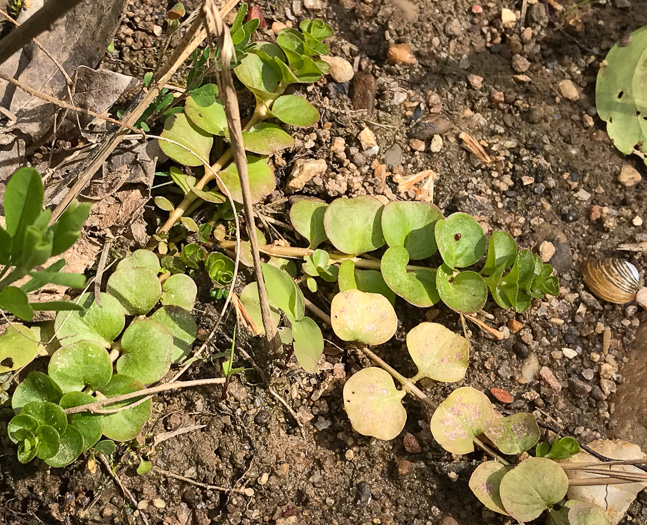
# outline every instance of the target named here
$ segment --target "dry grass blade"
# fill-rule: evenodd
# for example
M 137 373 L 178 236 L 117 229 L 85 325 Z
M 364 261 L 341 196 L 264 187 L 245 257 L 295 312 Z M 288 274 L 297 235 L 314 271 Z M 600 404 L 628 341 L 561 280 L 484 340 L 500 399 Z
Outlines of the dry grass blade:
M 466 133 L 463 132 L 459 134 L 459 137 L 463 142 L 464 147 L 478 157 L 481 161 L 487 165 L 491 164 L 494 160 L 487 154 L 483 148 L 473 137 Z

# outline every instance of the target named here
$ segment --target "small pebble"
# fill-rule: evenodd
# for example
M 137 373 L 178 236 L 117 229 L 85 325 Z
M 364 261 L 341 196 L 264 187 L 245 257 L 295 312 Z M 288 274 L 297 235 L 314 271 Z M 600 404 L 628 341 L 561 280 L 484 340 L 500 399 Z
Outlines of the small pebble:
M 354 458 L 355 454 L 353 450 L 352 449 L 348 449 L 345 453 L 345 459 L 348 461 L 352 461 Z
M 426 144 L 424 141 L 417 139 L 413 138 L 415 139 L 410 139 L 409 144 L 411 148 L 415 151 L 424 152 L 426 148 Z
M 415 57 L 411 51 L 411 47 L 407 44 L 401 43 L 403 44 L 394 44 L 389 47 L 387 54 L 387 60 L 392 64 L 399 64 L 414 65 L 417 61 Z
M 397 466 L 398 470 L 398 474 L 401 476 L 406 476 L 410 471 L 412 466 L 411 462 L 405 459 L 399 458 L 395 459 Z
M 167 506 L 166 505 L 165 501 L 159 498 L 156 498 L 152 500 L 152 504 L 155 508 L 159 509 L 163 509 Z
M 638 171 L 632 166 L 628 164 L 623 164 L 620 175 L 618 177 L 618 181 L 623 185 L 627 187 L 631 187 L 640 182 L 642 177 Z
M 269 473 L 265 472 L 260 475 L 257 481 L 258 484 L 262 486 L 266 484 L 269 479 Z
M 636 302 L 642 307 L 647 309 L 647 288 L 644 287 L 639 290 L 638 291 L 636 295 Z
M 580 96 L 579 90 L 576 84 L 571 80 L 567 79 L 561 81 L 558 86 L 560 92 L 563 97 L 571 101 L 575 101 L 579 100 Z
M 365 127 L 360 133 L 358 138 L 363 149 L 366 150 L 375 147 L 377 143 L 376 137 L 373 131 L 369 128 Z
M 354 74 L 353 66 L 346 60 L 340 57 L 333 57 L 322 55 L 320 58 L 330 66 L 330 74 L 334 81 L 338 83 L 344 83 L 349 81 L 353 78 Z
M 306 9 L 313 10 L 321 10 L 322 8 L 322 4 L 321 0 L 303 0 L 303 4 Z
M 523 73 L 528 70 L 530 66 L 530 62 L 524 57 L 518 54 L 514 54 L 512 58 L 512 68 L 518 73 Z
M 550 241 L 545 241 L 541 243 L 539 248 L 540 256 L 543 262 L 546 263 L 552 258 L 556 251 L 555 247 Z
M 508 323 L 508 327 L 512 333 L 516 333 L 520 331 L 523 327 L 522 323 L 515 319 L 511 319 Z
M 633 218 L 632 223 L 635 226 L 641 226 L 643 223 L 643 219 L 639 216 L 637 216 Z
M 440 152 L 442 150 L 443 144 L 443 140 L 441 136 L 439 135 L 434 135 L 430 143 L 430 147 L 429 148 L 431 152 L 436 153 Z
M 492 94 L 491 101 L 496 104 L 501 104 L 505 102 L 505 97 L 504 93 L 500 91 L 497 91 Z
M 491 394 L 499 401 L 502 403 L 511 403 L 514 401 L 514 397 L 510 393 L 503 389 L 495 387 L 491 387 L 490 390 Z
M 469 83 L 472 88 L 477 89 L 477 90 L 482 88 L 483 83 L 483 77 L 477 75 L 471 74 L 467 77 Z
M 278 21 L 276 21 L 272 23 L 271 28 L 272 32 L 276 35 L 281 31 L 287 28 L 286 24 L 283 24 L 285 23 Z
M 358 71 L 354 76 L 352 80 L 351 91 L 351 98 L 353 105 L 353 109 L 358 110 L 367 110 L 367 117 L 371 117 L 374 111 L 377 91 L 377 82 L 374 76 L 370 73 L 363 71 Z
M 559 393 L 562 389 L 561 385 L 553 373 L 550 369 L 544 366 L 540 369 L 539 374 L 541 378 L 555 393 Z
M 403 438 L 403 446 L 407 452 L 416 454 L 421 452 L 421 447 L 419 443 L 413 434 L 407 432 Z
M 517 21 L 516 14 L 511 10 L 504 7 L 501 11 L 501 20 L 504 27 L 509 28 L 514 27 Z

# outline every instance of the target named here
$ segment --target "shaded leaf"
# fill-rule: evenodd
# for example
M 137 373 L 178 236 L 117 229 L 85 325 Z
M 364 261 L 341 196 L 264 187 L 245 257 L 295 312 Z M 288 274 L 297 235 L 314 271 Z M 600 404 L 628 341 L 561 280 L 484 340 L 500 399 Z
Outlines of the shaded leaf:
M 423 268 L 412 271 L 406 271 L 409 260 L 409 254 L 405 247 L 390 247 L 384 254 L 381 261 L 381 272 L 384 280 L 391 290 L 411 304 L 421 307 L 428 307 L 440 301 L 436 287 L 436 270 Z
M 46 459 L 45 462 L 52 467 L 63 467 L 70 464 L 76 460 L 83 451 L 84 443 L 83 437 L 81 433 L 76 427 L 69 425 L 66 429 L 64 433 L 60 435 L 60 445 L 56 454 Z
M 273 172 L 271 168 L 263 158 L 247 155 L 247 159 L 248 175 L 253 203 L 258 202 L 274 191 L 276 187 L 276 180 Z M 242 193 L 238 171 L 236 165 L 232 162 L 228 167 L 219 172 L 220 180 L 218 180 L 218 187 L 226 194 L 226 189 L 228 189 L 234 202 L 242 203 Z
M 296 231 L 309 242 L 309 247 L 314 249 L 327 239 L 326 233 L 324 227 L 324 214 L 328 206 L 326 202 L 316 199 L 303 199 L 294 203 L 291 208 L 289 213 L 291 222 Z
M 292 323 L 292 332 L 294 353 L 299 363 L 306 372 L 313 373 L 317 370 L 317 361 L 323 352 L 324 346 L 323 336 L 319 327 L 309 316 L 302 319 Z
M 132 408 L 112 414 L 103 417 L 104 435 L 108 438 L 117 441 L 127 441 L 134 438 L 140 431 L 150 416 L 152 408 L 152 400 L 148 400 Z M 130 377 L 120 374 L 115 374 L 112 378 L 109 384 L 100 391 L 107 397 L 115 397 L 137 391 L 143 389 L 143 385 L 134 379 Z M 136 402 L 138 398 L 106 405 L 103 409 L 111 409 L 120 408 Z
M 482 463 L 475 469 L 470 478 L 469 482 L 469 486 L 474 494 L 488 509 L 501 514 L 508 515 L 501 500 L 499 490 L 501 481 L 503 477 L 507 472 L 506 467 L 497 461 L 487 461 Z
M 191 351 L 193 342 L 197 336 L 197 326 L 191 314 L 186 310 L 177 306 L 164 306 L 153 313 L 150 319 L 159 323 L 166 327 L 173 337 L 172 363 L 180 362 L 187 358 Z
M 396 296 L 394 292 L 388 287 L 380 271 L 374 270 L 363 270 L 355 268 L 355 263 L 351 260 L 346 260 L 339 266 L 338 284 L 341 292 L 352 289 L 357 289 L 364 292 L 377 293 L 382 295 L 387 298 L 392 305 L 394 305 Z
M 485 434 L 503 454 L 516 455 L 526 451 L 533 447 L 539 439 L 540 435 L 540 431 L 535 416 L 529 413 L 518 413 L 505 417 L 495 417 Z
M 83 445 L 82 452 L 85 452 L 95 445 L 101 437 L 103 430 L 102 419 L 102 415 L 87 413 L 68 414 L 68 424 L 76 428 L 81 434 L 83 438 Z M 69 392 L 62 397 L 59 403 L 62 408 L 65 409 L 92 403 L 96 401 L 94 397 L 88 394 L 81 392 Z

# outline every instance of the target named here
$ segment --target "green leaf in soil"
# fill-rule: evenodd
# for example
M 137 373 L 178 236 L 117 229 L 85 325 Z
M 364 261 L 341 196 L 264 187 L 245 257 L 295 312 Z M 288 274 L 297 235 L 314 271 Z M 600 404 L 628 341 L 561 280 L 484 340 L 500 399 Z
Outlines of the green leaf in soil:
M 113 440 L 105 439 L 98 442 L 94 447 L 94 451 L 100 453 L 104 454 L 109 455 L 113 454 L 116 450 L 116 446 Z
M 391 440 L 398 436 L 405 426 L 407 415 L 401 401 L 406 394 L 405 390 L 398 390 L 395 386 L 393 379 L 386 371 L 376 367 L 369 367 L 361 370 L 349 378 L 345 384 L 343 391 L 344 407 L 348 415 L 354 430 L 363 435 L 375 437 L 384 440 Z
M 259 335 L 264 334 L 264 329 L 260 307 L 257 284 L 256 282 L 252 282 L 244 288 L 240 295 L 240 301 L 248 314 L 260 332 Z M 280 320 L 280 313 L 278 308 L 270 300 L 270 309 L 272 321 L 275 327 L 278 327 Z
M 57 316 L 54 324 L 57 336 L 62 345 L 68 345 L 85 340 L 94 342 L 105 348 L 109 347 L 121 332 L 125 325 L 125 312 L 123 307 L 117 299 L 108 293 L 101 293 L 101 307 L 95 302 L 93 293 L 84 293 L 78 303 L 86 309 L 82 312 L 60 312 Z
M 315 20 L 303 20 L 300 25 L 300 29 L 305 33 L 307 33 L 311 35 L 318 40 L 322 40 L 331 36 L 335 33 L 334 32 L 330 25 L 329 25 L 322 20 L 317 19 Z
M 214 103 L 218 94 L 218 86 L 212 83 L 208 83 L 201 86 L 191 91 L 189 99 L 193 101 L 196 104 L 201 107 L 207 107 Z
M 91 208 L 91 203 L 80 203 L 73 201 L 54 224 L 50 225 L 54 234 L 52 248 L 52 256 L 58 255 L 64 252 L 74 244 L 80 236 L 80 232 L 81 228 L 88 216 Z
M 391 339 L 397 330 L 398 320 L 394 309 L 390 302 L 382 294 L 369 293 L 352 289 L 336 294 L 331 303 L 331 321 L 333 330 L 338 337 L 345 341 L 356 341 L 371 345 L 379 345 Z
M 272 193 L 276 187 L 276 180 L 272 169 L 264 158 L 258 157 L 251 155 L 247 155 L 247 159 L 248 175 L 253 203 L 257 203 L 268 195 Z M 242 203 L 242 192 L 237 167 L 233 161 L 223 170 L 219 172 L 218 188 L 226 195 L 226 189 L 228 189 L 234 202 Z
M 165 306 L 178 306 L 188 311 L 192 311 L 197 295 L 197 286 L 194 280 L 187 275 L 183 274 L 176 274 L 169 277 L 162 285 L 161 303 Z
M 14 324 L 7 327 L 5 333 L 0 336 L 0 375 L 9 371 L 21 369 L 32 361 L 39 353 L 41 346 L 35 333 L 29 328 L 20 324 Z
M 290 275 L 269 264 L 263 263 L 262 269 L 268 296 L 271 302 L 282 311 L 287 316 L 291 323 L 303 319 L 305 314 L 305 300 L 303 294 Z
M 173 349 L 173 337 L 168 329 L 161 324 L 152 320 L 142 320 L 133 322 L 125 331 L 120 341 L 122 354 L 116 364 L 116 369 L 119 374 L 123 374 L 133 378 L 144 384 L 150 384 L 160 380 L 169 371 Z
M 411 271 L 406 271 L 409 260 L 409 252 L 403 247 L 390 247 L 384 254 L 381 261 L 381 272 L 384 280 L 391 290 L 411 304 L 421 307 L 428 307 L 440 301 L 436 287 L 436 270 L 423 268 Z
M 339 266 L 338 284 L 341 292 L 352 289 L 357 289 L 364 292 L 377 293 L 382 295 L 387 298 L 393 306 L 395 303 L 396 295 L 388 286 L 384 280 L 381 272 L 376 270 L 363 270 L 355 268 L 355 263 L 351 260 L 346 260 Z
M 212 134 L 203 130 L 191 122 L 184 113 L 178 113 L 168 117 L 165 121 L 161 137 L 174 141 L 188 148 L 188 150 L 180 146 L 163 140 L 159 141 L 159 145 L 162 151 L 169 157 L 179 163 L 186 166 L 203 166 L 205 162 L 208 163 L 213 140 Z
M 150 319 L 159 323 L 166 327 L 173 337 L 172 363 L 180 362 L 187 358 L 191 351 L 193 342 L 197 336 L 197 326 L 191 314 L 186 310 L 177 306 L 164 306 L 154 312 Z
M 614 522 L 606 511 L 599 506 L 590 503 L 582 502 L 578 502 L 568 510 L 568 521 L 570 525 L 612 525 Z
M 138 475 L 144 475 L 150 472 L 152 468 L 152 462 L 147 460 L 142 459 L 136 471 Z
M 125 268 L 115 271 L 108 280 L 106 289 L 109 294 L 118 299 L 128 315 L 145 315 L 157 304 L 162 294 L 162 288 L 155 272 L 145 267 L 138 268 Z
M 631 154 L 635 148 L 647 154 L 647 91 L 645 87 L 647 80 L 647 27 L 640 27 L 627 38 L 613 46 L 599 70 L 596 85 L 596 108 L 601 119 L 607 122 L 607 132 L 617 149 L 626 154 Z
M 18 287 L 10 286 L 6 286 L 0 293 L 0 308 L 7 310 L 16 316 L 23 320 L 28 321 L 32 320 L 33 316 L 33 308 L 29 305 L 29 301 L 26 293 Z
M 27 463 L 36 457 L 36 454 L 38 450 L 38 441 L 34 432 L 25 430 L 21 436 L 17 454 L 18 459 L 22 464 Z
M 335 200 L 329 205 L 324 214 L 324 225 L 326 234 L 331 243 L 340 251 L 347 254 L 359 254 L 373 251 L 381 247 L 386 243 L 382 233 L 381 218 L 384 207 L 380 201 L 373 197 L 366 196 L 349 199 L 341 198 Z
M 412 260 L 420 260 L 429 257 L 437 251 L 434 230 L 436 222 L 442 218 L 442 213 L 435 205 L 421 202 L 391 202 L 384 209 L 382 216 L 382 228 L 387 244 L 392 247 L 402 247 L 406 248 Z
M 68 414 L 68 424 L 76 428 L 81 434 L 83 438 L 83 445 L 82 452 L 86 452 L 99 441 L 103 432 L 102 420 L 103 416 L 87 412 L 87 413 Z M 59 404 L 63 409 L 89 404 L 98 401 L 94 397 L 86 393 L 80 392 L 69 392 L 62 397 Z
M 134 407 L 112 414 L 103 417 L 103 434 L 108 438 L 117 441 L 127 441 L 133 439 L 140 431 L 150 416 L 152 408 L 152 403 L 150 399 Z M 120 374 L 115 374 L 112 378 L 109 384 L 102 389 L 101 393 L 110 398 L 138 391 L 144 388 L 140 382 L 130 377 Z M 128 400 L 106 405 L 103 409 L 111 409 L 120 408 L 136 402 L 138 398 Z
M 227 120 L 224 106 L 221 101 L 216 99 L 210 104 L 205 106 L 196 101 L 193 95 L 187 99 L 185 106 L 185 111 L 186 115 L 194 125 L 208 133 L 215 135 L 224 135 L 227 128 Z
M 299 321 L 292 322 L 292 332 L 294 353 L 299 363 L 306 372 L 312 373 L 316 372 L 318 360 L 323 352 L 324 346 L 323 336 L 319 327 L 310 317 L 305 317 Z
M 506 467 L 497 461 L 487 461 L 482 463 L 475 469 L 470 478 L 469 482 L 469 486 L 475 496 L 489 509 L 495 512 L 506 515 L 508 515 L 501 501 L 499 490 L 500 484 L 503 477 L 507 472 Z
M 293 204 L 289 213 L 291 222 L 295 230 L 309 242 L 309 247 L 314 249 L 328 239 L 324 227 L 324 214 L 328 206 L 326 202 L 316 199 L 301 199 Z
M 471 271 L 466 271 L 458 272 L 443 264 L 438 269 L 436 273 L 436 283 L 438 294 L 444 303 L 452 309 L 460 313 L 473 313 L 483 308 L 487 300 L 488 288 L 483 278 L 478 273 Z
M 235 269 L 235 262 L 227 256 L 218 252 L 211 252 L 208 256 L 205 262 L 205 267 L 210 278 L 213 282 L 222 286 L 228 285 L 232 282 Z
M 21 167 L 8 180 L 4 195 L 4 213 L 6 221 L 6 232 L 13 237 L 15 243 L 22 241 L 22 237 L 27 227 L 34 223 L 41 213 L 44 199 L 44 190 L 41 177 L 36 169 L 28 167 Z
M 46 460 L 55 456 L 60 449 L 61 443 L 61 436 L 57 430 L 51 426 L 46 424 L 38 427 L 35 433 L 35 435 L 39 443 L 37 449 L 36 456 L 40 459 Z
M 427 322 L 423 322 L 412 329 L 406 336 L 407 349 L 419 371 L 418 378 L 427 377 L 436 381 L 447 382 L 454 382 L 462 380 L 467 370 L 469 359 L 469 341 L 462 336 L 453 332 L 441 324 Z
M 261 155 L 270 155 L 292 145 L 295 140 L 279 126 L 275 124 L 266 122 L 259 122 L 253 126 L 250 130 L 242 132 L 245 150 L 254 153 Z
M 431 433 L 438 443 L 446 450 L 454 454 L 467 454 L 474 451 L 474 438 L 485 431 L 490 425 L 494 417 L 494 411 L 490 402 L 486 395 L 472 387 L 461 387 L 454 391 L 441 403 L 432 416 L 430 425 Z
M 487 276 L 492 275 L 499 267 L 503 267 L 504 270 L 512 266 L 515 260 L 517 249 L 516 243 L 511 235 L 506 232 L 500 231 L 494 231 L 490 237 L 486 262 L 481 272 Z
M 58 468 L 69 465 L 77 459 L 83 451 L 84 441 L 82 434 L 76 427 L 69 425 L 64 433 L 60 437 L 60 445 L 56 454 L 44 461 L 49 465 Z
M 319 121 L 320 115 L 317 109 L 309 102 L 304 98 L 294 95 L 284 95 L 276 99 L 272 107 L 271 112 L 274 117 L 287 124 L 299 127 L 311 127 Z
M 69 346 L 62 347 L 53 354 L 48 365 L 48 374 L 59 386 L 65 392 L 80 391 L 89 386 L 91 390 L 98 390 L 109 382 L 112 375 L 112 364 L 107 350 L 94 343 L 87 341 L 80 341 Z
M 12 407 L 18 414 L 22 408 L 29 403 L 35 401 L 42 401 L 54 403 L 58 403 L 63 394 L 59 386 L 47 375 L 41 372 L 31 372 L 16 388 L 11 399 Z
M 540 431 L 535 418 L 531 413 L 518 413 L 505 417 L 495 417 L 490 426 L 484 433 L 503 454 L 512 455 L 516 455 L 526 451 L 533 447 L 538 442 L 540 435 Z
M 118 270 L 128 268 L 138 268 L 143 267 L 148 268 L 157 274 L 161 269 L 160 263 L 158 258 L 152 251 L 144 249 L 140 249 L 135 251 L 120 261 L 115 269 Z
M 541 457 L 545 457 L 549 459 L 559 460 L 566 459 L 580 452 L 580 448 L 578 443 L 575 438 L 569 436 L 561 438 L 556 438 L 550 447 L 547 443 L 538 443 L 536 451 L 536 456 Z
M 544 458 L 536 458 L 530 457 L 505 474 L 500 484 L 500 494 L 503 505 L 509 515 L 521 522 L 527 522 L 536 519 L 546 510 L 551 508 L 565 497 L 568 489 L 568 477 L 562 468 L 554 461 Z
M 35 418 L 33 416 L 20 414 L 13 417 L 9 422 L 7 428 L 7 432 L 10 440 L 15 444 L 19 443 L 21 440 L 20 431 L 26 430 L 34 433 L 41 423 Z
M 486 238 L 483 229 L 473 217 L 464 213 L 455 213 L 444 219 L 437 220 L 435 227 L 435 237 L 438 248 L 445 264 L 452 268 L 461 268 L 470 266 L 479 261 L 485 252 L 486 244 Z
M 262 99 L 268 99 L 275 92 L 282 77 L 281 72 L 277 65 L 271 60 L 265 60 L 258 54 L 248 53 L 241 61 L 234 71 L 239 80 L 251 91 Z
M 39 421 L 40 425 L 48 425 L 54 428 L 61 436 L 65 431 L 68 425 L 67 417 L 64 411 L 57 403 L 45 401 L 31 401 L 22 407 L 21 411 L 21 415 L 27 415 L 33 417 Z

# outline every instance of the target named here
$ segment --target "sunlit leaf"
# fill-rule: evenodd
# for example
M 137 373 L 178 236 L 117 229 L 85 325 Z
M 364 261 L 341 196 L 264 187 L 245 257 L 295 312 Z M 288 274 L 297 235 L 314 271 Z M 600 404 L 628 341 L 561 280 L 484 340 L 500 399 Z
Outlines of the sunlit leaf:
M 276 100 L 272 106 L 271 112 L 273 116 L 285 123 L 293 126 L 302 127 L 308 127 L 312 126 L 318 122 L 320 117 L 318 110 L 304 98 L 294 95 L 283 95 Z
M 487 300 L 488 288 L 484 280 L 478 273 L 471 271 L 455 271 L 444 264 L 438 268 L 436 275 L 436 285 L 438 294 L 444 303 L 455 311 L 462 313 L 474 313 L 483 308 Z
M 515 455 L 526 451 L 533 447 L 539 439 L 540 432 L 535 416 L 529 413 L 518 413 L 505 417 L 495 417 L 485 434 L 503 454 Z
M 158 302 L 162 293 L 162 288 L 155 272 L 148 268 L 144 267 L 137 268 L 122 268 L 115 271 L 108 280 L 106 288 L 108 293 L 119 300 L 119 301 L 129 315 L 143 315 L 148 313 Z
M 447 218 L 438 220 L 435 225 L 435 236 L 437 245 L 444 262 L 451 268 L 461 268 L 470 266 L 479 261 L 485 252 L 486 244 L 486 239 L 483 229 L 473 217 L 464 213 L 454 213 Z
M 171 361 L 173 348 L 173 337 L 168 329 L 161 324 L 152 320 L 133 321 L 125 331 L 121 339 L 121 355 L 116 364 L 116 369 L 119 374 L 131 377 L 144 384 L 149 384 L 160 380 L 169 369 Z
M 258 202 L 273 192 L 276 187 L 276 180 L 273 171 L 265 159 L 251 155 L 247 155 L 247 161 L 248 175 L 252 199 L 253 204 Z M 225 188 L 229 190 L 232 198 L 235 202 L 242 203 L 242 193 L 238 171 L 236 165 L 232 162 L 230 165 L 219 173 L 220 179 L 218 183 L 219 188 L 226 194 Z
M 380 201 L 373 197 L 363 196 L 351 199 L 341 198 L 334 200 L 324 212 L 324 225 L 326 234 L 331 243 L 341 252 L 349 254 L 359 254 L 375 250 L 386 244 L 382 233 L 381 220 L 382 212 L 384 207 Z
M 464 377 L 467 370 L 469 359 L 469 342 L 463 336 L 456 334 L 444 326 L 436 323 L 423 322 L 415 327 L 407 334 L 406 341 L 408 350 L 419 371 L 419 377 L 427 377 L 437 381 L 448 382 L 454 382 L 459 381 Z
M 181 164 L 188 166 L 202 166 L 205 162 L 209 163 L 209 156 L 213 142 L 213 138 L 212 134 L 205 131 L 191 122 L 184 113 L 177 113 L 166 118 L 164 125 L 164 129 L 161 134 L 161 137 L 174 141 L 190 149 L 190 151 L 182 147 L 164 140 L 160 141 L 159 145 L 162 151 L 172 159 Z
M 379 345 L 389 340 L 396 333 L 398 320 L 394 309 L 390 302 L 382 294 L 369 293 L 351 289 L 335 295 L 331 304 L 331 320 L 333 330 L 338 337 L 345 341 L 356 341 L 371 345 Z
M 391 247 L 383 254 L 381 262 L 381 272 L 384 280 L 391 290 L 411 304 L 421 307 L 428 307 L 440 301 L 436 287 L 436 270 L 424 268 L 408 271 L 409 253 L 404 247 Z
M 402 247 L 406 248 L 412 260 L 420 260 L 431 256 L 437 249 L 434 231 L 436 222 L 442 218 L 442 214 L 438 208 L 432 204 L 420 202 L 400 202 L 390 202 L 384 209 L 382 216 L 382 227 L 384 236 L 388 245 L 392 247 Z
M 497 461 L 487 461 L 482 463 L 475 469 L 470 478 L 469 482 L 469 486 L 474 494 L 488 509 L 501 514 L 508 515 L 501 501 L 499 490 L 501 481 L 503 477 L 507 472 L 506 467 Z

